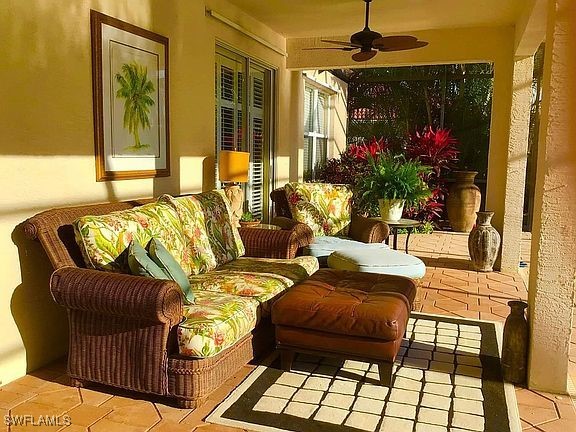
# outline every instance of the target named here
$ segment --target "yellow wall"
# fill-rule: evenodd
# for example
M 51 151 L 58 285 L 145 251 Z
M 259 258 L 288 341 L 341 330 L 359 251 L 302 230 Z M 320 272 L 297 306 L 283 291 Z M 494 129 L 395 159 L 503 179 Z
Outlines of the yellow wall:
M 285 58 L 255 41 L 205 15 L 205 7 L 212 8 L 282 49 L 285 39 L 222 0 L 169 0 L 0 0 L 0 115 L 0 183 L 2 190 L 0 201 L 0 324 L 3 333 L 0 348 L 0 382 L 5 383 L 66 353 L 66 325 L 65 312 L 53 303 L 48 291 L 49 263 L 39 245 L 24 238 L 20 224 L 33 214 L 51 207 L 151 196 L 163 193 L 193 192 L 214 187 L 209 158 L 214 156 L 214 54 L 216 38 L 278 68 L 279 120 L 287 115 L 290 93 L 287 89 L 289 76 L 284 67 Z M 167 36 L 170 40 L 170 119 L 172 176 L 167 178 L 97 183 L 95 179 L 92 108 L 89 12 L 91 8 Z M 288 121 L 279 121 L 280 127 L 275 141 L 278 149 L 277 178 L 287 178 L 289 166 Z

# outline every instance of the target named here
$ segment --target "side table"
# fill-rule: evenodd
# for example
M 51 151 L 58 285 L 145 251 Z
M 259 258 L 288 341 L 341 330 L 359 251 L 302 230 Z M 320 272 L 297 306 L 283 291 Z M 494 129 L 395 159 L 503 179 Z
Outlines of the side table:
M 383 221 L 388 225 L 390 229 L 390 234 L 393 235 L 393 249 L 396 250 L 398 249 L 398 229 L 407 229 L 407 236 L 405 244 L 405 252 L 408 253 L 409 247 L 409 242 L 410 236 L 414 229 L 422 225 L 420 221 L 409 219 L 402 218 L 397 221 Z M 378 216 L 371 219 L 382 220 Z M 389 236 L 386 240 L 386 244 L 389 244 Z

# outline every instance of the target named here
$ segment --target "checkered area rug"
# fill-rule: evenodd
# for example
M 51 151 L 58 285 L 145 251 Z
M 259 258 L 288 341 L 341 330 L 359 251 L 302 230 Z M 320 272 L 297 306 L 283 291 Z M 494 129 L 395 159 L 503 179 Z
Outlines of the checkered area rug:
M 274 355 L 263 365 L 257 367 L 231 395 L 208 417 L 206 421 L 255 431 L 283 431 L 306 432 L 324 431 L 347 432 L 359 431 L 380 432 L 480 432 L 484 431 L 519 432 L 521 428 L 513 386 L 502 382 L 499 342 L 502 328 L 499 323 L 452 318 L 420 314 L 413 314 L 409 322 L 406 335 L 394 367 L 393 381 L 390 388 L 379 386 L 378 365 L 349 360 L 298 355 L 291 372 L 281 371 L 278 356 Z

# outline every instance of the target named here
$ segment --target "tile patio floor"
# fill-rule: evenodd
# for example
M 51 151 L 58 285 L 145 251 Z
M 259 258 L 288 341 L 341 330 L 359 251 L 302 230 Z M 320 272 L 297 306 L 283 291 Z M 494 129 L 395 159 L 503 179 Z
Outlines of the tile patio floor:
M 0 388 L 0 431 L 37 431 L 52 430 L 104 432 L 135 432 L 140 431 L 171 432 L 198 431 L 203 432 L 240 430 L 221 426 L 205 424 L 202 419 L 255 367 L 251 365 L 246 366 L 211 395 L 207 402 L 195 411 L 173 408 L 161 400 L 145 400 L 132 393 L 116 392 L 98 387 L 79 389 L 69 387 L 65 372 L 65 364 L 62 360 L 30 374 Z M 442 232 L 429 235 L 415 235 L 411 237 L 410 248 L 411 253 L 424 259 L 428 268 L 423 284 L 424 293 L 422 307 L 422 312 L 503 321 L 508 313 L 507 301 L 511 299 L 526 299 L 527 291 L 521 276 L 498 273 L 481 274 L 471 270 L 468 260 L 466 235 Z M 516 393 L 523 427 L 526 431 L 563 432 L 576 432 L 576 410 L 570 397 L 565 395 L 560 396 L 518 388 Z M 73 425 L 66 427 L 7 427 L 4 423 L 4 414 L 17 415 L 56 415 L 65 413 L 69 415 Z M 576 379 L 576 330 L 571 345 L 571 373 Z M 523 259 L 528 260 L 526 254 L 529 248 L 525 246 Z

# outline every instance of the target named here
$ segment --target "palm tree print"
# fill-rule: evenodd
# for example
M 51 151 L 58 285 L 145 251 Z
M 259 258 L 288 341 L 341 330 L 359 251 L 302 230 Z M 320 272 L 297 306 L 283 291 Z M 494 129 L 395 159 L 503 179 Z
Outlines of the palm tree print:
M 149 95 L 155 91 L 154 83 L 147 77 L 147 68 L 139 64 L 135 62 L 123 64 L 121 69 L 121 73 L 116 73 L 115 78 L 119 86 L 115 97 L 125 99 L 124 104 L 124 111 L 123 122 L 124 126 L 134 138 L 134 145 L 126 148 L 136 151 L 140 149 L 150 147 L 150 144 L 145 144 L 141 143 L 139 133 L 140 128 L 145 129 L 150 127 L 150 118 L 149 120 L 150 108 L 156 103 Z

